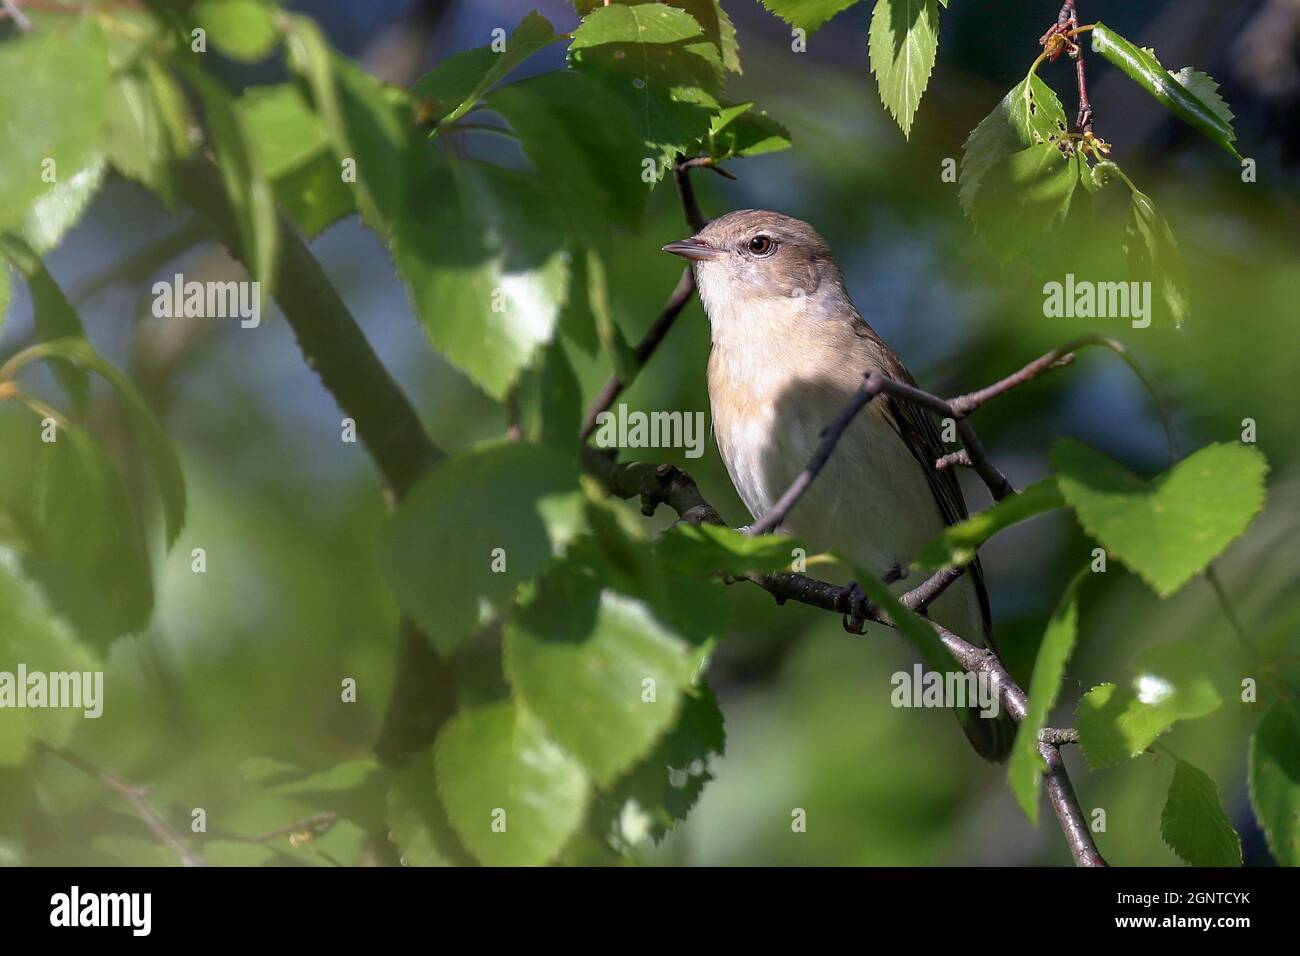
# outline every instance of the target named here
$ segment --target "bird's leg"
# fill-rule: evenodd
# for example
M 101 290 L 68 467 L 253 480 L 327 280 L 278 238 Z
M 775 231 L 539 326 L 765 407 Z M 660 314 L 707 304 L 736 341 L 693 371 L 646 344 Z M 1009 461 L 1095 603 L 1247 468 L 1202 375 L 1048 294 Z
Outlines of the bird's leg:
M 842 626 L 846 632 L 857 635 L 865 634 L 867 596 L 856 581 L 851 581 L 840 589 L 835 602 L 835 609 L 842 614 Z

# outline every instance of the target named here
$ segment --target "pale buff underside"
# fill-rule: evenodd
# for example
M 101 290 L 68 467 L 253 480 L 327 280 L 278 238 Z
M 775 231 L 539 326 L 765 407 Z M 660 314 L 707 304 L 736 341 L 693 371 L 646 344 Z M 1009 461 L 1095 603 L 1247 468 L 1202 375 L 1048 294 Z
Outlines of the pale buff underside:
M 755 519 L 766 513 L 813 456 L 825 428 L 861 384 L 866 371 L 879 367 L 879 343 L 856 334 L 844 317 L 813 316 L 802 310 L 815 307 L 803 300 L 721 295 L 704 268 L 698 275 L 701 298 L 709 315 L 713 341 L 707 373 L 714 434 L 723 460 L 738 494 Z M 921 467 L 889 423 L 878 402 L 861 412 L 842 437 L 832 458 L 789 516 L 782 530 L 803 539 L 814 549 L 843 551 L 880 577 L 896 565 L 905 571 L 920 548 L 942 531 L 944 524 Z M 978 643 L 984 628 L 974 583 L 967 576 L 953 585 L 931 609 L 934 620 Z M 894 588 L 899 591 L 920 582 L 918 574 Z M 808 335 L 809 321 L 817 322 L 819 335 Z

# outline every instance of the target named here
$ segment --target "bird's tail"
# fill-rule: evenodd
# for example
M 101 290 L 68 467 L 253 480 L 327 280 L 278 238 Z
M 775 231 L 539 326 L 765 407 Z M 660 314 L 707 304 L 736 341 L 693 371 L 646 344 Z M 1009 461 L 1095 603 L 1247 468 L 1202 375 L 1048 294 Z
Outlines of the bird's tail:
M 982 717 L 979 707 L 956 708 L 956 714 L 964 732 L 976 752 L 983 758 L 992 762 L 1003 762 L 1008 758 L 1016 733 L 1016 723 L 1005 709 L 1000 708 L 996 716 Z

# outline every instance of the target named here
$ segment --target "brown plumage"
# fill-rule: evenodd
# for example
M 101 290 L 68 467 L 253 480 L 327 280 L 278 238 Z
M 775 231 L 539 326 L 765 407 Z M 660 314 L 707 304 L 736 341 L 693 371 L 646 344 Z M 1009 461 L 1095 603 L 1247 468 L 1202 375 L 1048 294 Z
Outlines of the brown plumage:
M 914 383 L 903 363 L 854 308 L 826 241 L 806 222 L 772 212 L 742 209 L 713 221 L 693 237 L 664 247 L 693 261 L 700 298 L 710 321 L 712 345 L 707 372 L 714 433 L 723 459 L 739 495 L 755 518 L 766 513 L 812 456 L 822 433 L 873 369 L 901 382 Z M 787 518 L 783 529 L 822 549 L 843 551 L 881 578 L 894 569 L 905 572 L 919 549 L 947 526 L 968 516 L 956 475 L 935 469 L 934 462 L 947 451 L 929 414 L 908 403 L 883 395 L 855 418 L 825 468 Z M 932 618 L 969 640 L 991 642 L 991 620 L 979 560 L 929 609 Z M 963 726 L 979 753 L 991 759 L 1003 759 L 1015 732 L 1008 716 L 983 720 L 961 713 Z

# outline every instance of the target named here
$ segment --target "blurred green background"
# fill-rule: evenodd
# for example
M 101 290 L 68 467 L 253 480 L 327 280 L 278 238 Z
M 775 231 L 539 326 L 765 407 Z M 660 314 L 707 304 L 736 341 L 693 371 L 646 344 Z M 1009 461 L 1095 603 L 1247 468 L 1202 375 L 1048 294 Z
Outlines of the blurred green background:
M 856 304 L 929 390 L 951 395 L 989 383 L 1053 346 L 1095 329 L 1124 340 L 1170 399 L 1184 448 L 1237 439 L 1249 417 L 1271 465 L 1268 510 L 1218 565 L 1236 608 L 1259 646 L 1294 654 L 1300 614 L 1300 456 L 1295 326 L 1300 316 L 1300 12 L 1294 2 L 1080 0 L 1082 20 L 1103 19 L 1174 66 L 1190 62 L 1216 76 L 1238 120 L 1238 149 L 1259 164 L 1256 182 L 1094 56 L 1089 63 L 1096 128 L 1129 174 L 1169 218 L 1189 268 L 1192 315 L 1185 329 L 1043 317 L 1041 283 L 1062 273 L 1050 260 L 999 264 L 975 237 L 942 170 L 969 132 L 1029 67 L 1055 4 L 956 0 L 943 19 L 940 58 L 908 143 L 881 107 L 867 65 L 868 4 L 836 17 L 795 54 L 786 26 L 751 0 L 723 0 L 739 31 L 744 76 L 728 81 L 733 99 L 753 99 L 792 130 L 792 150 L 733 163 L 734 183 L 701 171 L 694 175 L 705 215 L 766 206 L 813 222 L 832 244 Z M 372 558 L 385 507 L 378 477 L 362 446 L 339 444 L 339 414 L 276 314 L 255 339 L 204 320 L 157 320 L 149 313 L 149 286 L 177 272 L 221 278 L 239 274 L 218 247 L 203 243 L 164 259 L 156 253 L 187 225 L 137 186 L 114 180 L 47 264 L 81 311 L 91 340 L 137 380 L 179 447 L 191 495 L 190 521 L 170 555 L 154 534 L 158 607 L 147 632 L 114 641 L 104 663 L 110 706 L 102 719 L 79 721 L 67 748 L 151 790 L 151 800 L 186 830 L 190 807 L 206 808 L 210 836 L 261 834 L 313 813 L 312 804 L 258 786 L 259 758 L 319 769 L 369 757 L 392 681 L 398 612 Z M 739 584 L 725 592 L 737 616 L 708 673 L 726 719 L 727 749 L 692 816 L 657 848 L 638 848 L 634 859 L 661 864 L 1062 864 L 1070 859 L 1051 817 L 1030 828 L 996 769 L 973 756 L 945 713 L 891 708 L 889 675 L 912 665 L 913 651 L 892 631 L 849 637 L 833 616 L 791 604 L 779 610 L 759 589 Z M 1055 437 L 1074 436 L 1149 474 L 1167 466 L 1163 434 L 1145 392 L 1115 358 L 1099 351 L 979 412 L 980 435 L 1018 488 L 1047 474 L 1046 452 Z M 351 218 L 313 241 L 313 249 L 442 448 L 452 453 L 505 430 L 506 411 L 430 350 L 382 245 Z M 0 768 L 0 863 L 170 863 L 126 805 L 96 781 L 54 759 Z M 1056 723 L 1067 724 L 1077 697 L 1098 682 L 1116 679 L 1141 647 L 1181 638 L 1232 654 L 1234 637 L 1202 578 L 1163 602 L 1115 563 L 1089 592 Z M 448 53 L 485 43 L 493 27 L 512 28 L 533 4 L 512 0 L 291 4 L 318 19 L 336 45 L 381 77 L 407 83 Z M 1025 680 L 1048 613 L 1092 546 L 1063 511 L 1013 529 L 983 549 L 997 637 L 1014 672 Z M 1172 762 L 1152 755 L 1092 774 L 1066 749 L 1082 807 L 1107 811 L 1098 846 L 1114 864 L 1176 865 L 1158 830 Z M 681 269 L 659 246 L 688 232 L 670 184 L 655 189 L 643 230 L 618 235 L 611 279 L 616 319 L 633 342 L 649 326 Z M 1168 743 L 1214 776 L 1250 864 L 1270 860 L 1247 803 L 1245 743 L 1255 712 L 1231 702 L 1207 719 L 1179 724 Z M 707 322 L 693 302 L 625 399 L 632 408 L 706 410 Z M 217 862 L 393 862 L 363 826 L 339 823 L 309 851 L 228 842 L 209 854 Z M 701 461 L 653 453 L 687 468 L 732 526 L 748 522 L 711 443 Z M 1076 274 L 1106 277 L 1121 268 L 1118 250 L 1081 226 L 1069 259 Z M 32 336 L 30 298 L 15 279 L 0 359 Z M 14 410 L 0 405 L 0 475 L 24 469 Z M 267 68 L 224 63 L 222 77 L 236 88 L 281 79 Z M 1073 115 L 1073 73 L 1065 60 L 1041 69 Z M 559 0 L 534 4 L 561 31 L 577 25 L 573 8 Z M 574 354 L 588 398 L 609 370 Z M 113 435 L 112 400 L 95 392 L 103 434 Z M 339 703 L 341 678 L 357 679 L 357 703 Z M 556 47 L 526 69 L 554 68 L 564 52 Z M 790 832 L 793 807 L 807 810 L 807 833 Z M 190 551 L 206 549 L 207 573 L 190 572 Z M 972 508 L 987 502 L 983 487 L 969 485 Z

